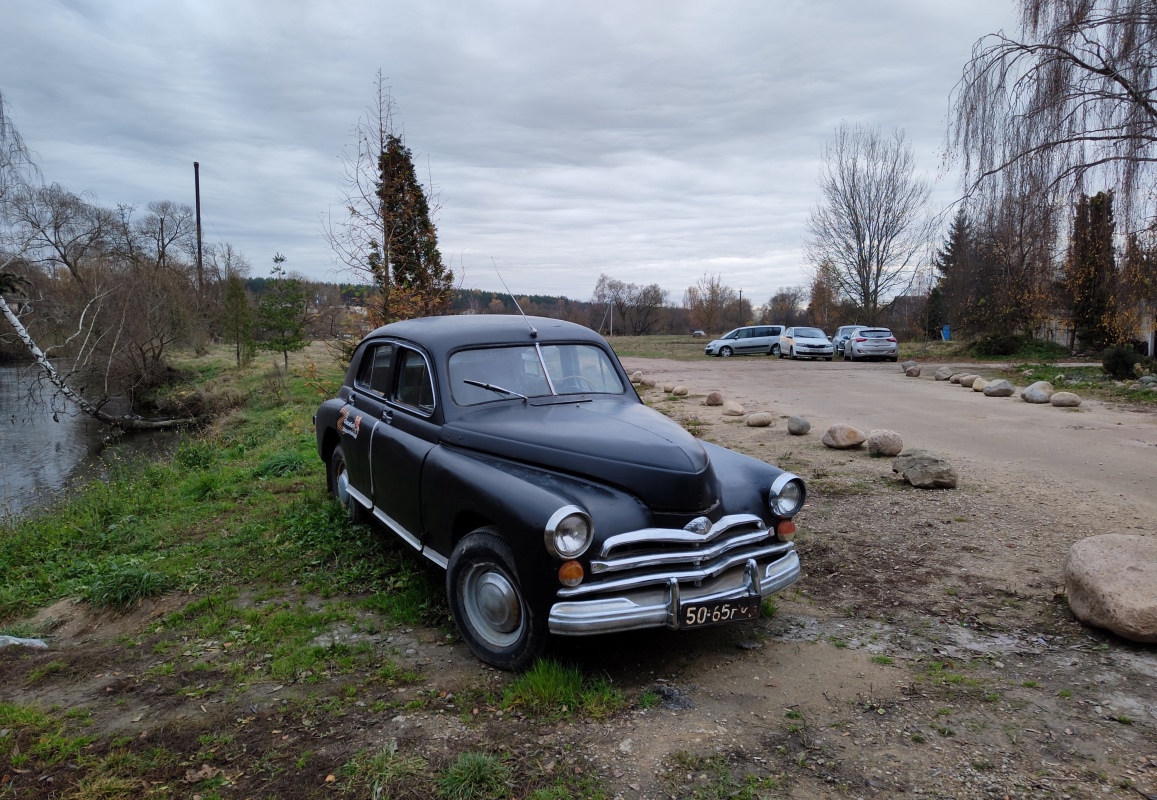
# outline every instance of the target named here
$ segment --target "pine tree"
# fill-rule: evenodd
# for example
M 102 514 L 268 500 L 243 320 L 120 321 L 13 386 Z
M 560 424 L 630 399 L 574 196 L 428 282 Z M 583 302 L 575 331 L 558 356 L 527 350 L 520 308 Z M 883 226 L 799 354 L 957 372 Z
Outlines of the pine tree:
M 282 265 L 287 259 L 279 253 L 272 257 L 275 265 L 271 272 L 272 278 L 266 282 L 266 289 L 261 298 L 258 311 L 258 318 L 263 336 L 259 344 L 262 349 L 283 354 L 285 367 L 288 368 L 288 352 L 303 350 L 308 343 L 305 338 L 306 296 L 299 279 L 287 277 Z
M 384 237 L 384 252 L 375 250 L 371 255 L 371 267 L 384 300 L 383 321 L 441 313 L 447 309 L 451 297 L 453 274 L 443 263 L 437 244 L 436 228 L 430 218 L 429 202 L 423 189 L 417 180 L 410 151 L 399 136 L 391 134 L 379 159 L 380 180 L 378 189 Z
M 1117 272 L 1114 242 L 1113 196 L 1111 192 L 1100 192 L 1093 196 L 1082 195 L 1077 202 L 1064 278 L 1063 287 L 1076 337 L 1081 344 L 1096 349 L 1122 341 L 1116 322 L 1116 296 Z
M 226 280 L 222 330 L 226 340 L 235 346 L 236 359 L 238 368 L 252 360 L 255 349 L 255 343 L 253 339 L 253 314 L 244 280 L 237 273 L 230 273 Z

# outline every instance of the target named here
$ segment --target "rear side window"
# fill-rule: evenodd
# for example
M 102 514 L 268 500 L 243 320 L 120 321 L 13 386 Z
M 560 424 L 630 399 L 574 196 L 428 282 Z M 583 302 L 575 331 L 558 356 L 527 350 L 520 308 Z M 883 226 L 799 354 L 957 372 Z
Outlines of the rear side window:
M 392 375 L 393 354 L 394 349 L 392 344 L 384 343 L 373 346 L 363 357 L 355 383 L 357 387 L 380 397 L 386 396 L 389 388 Z
M 395 398 L 397 402 L 416 408 L 424 412 L 431 412 L 434 408 L 434 392 L 429 367 L 426 360 L 422 354 L 414 350 L 402 349 L 399 354 L 399 366 Z

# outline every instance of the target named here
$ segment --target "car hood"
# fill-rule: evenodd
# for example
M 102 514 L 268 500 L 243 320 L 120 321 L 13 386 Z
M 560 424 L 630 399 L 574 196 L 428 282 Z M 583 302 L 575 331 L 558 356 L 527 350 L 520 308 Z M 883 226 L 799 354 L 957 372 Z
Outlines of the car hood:
M 718 501 L 718 484 L 707 453 L 698 441 L 674 421 L 639 403 L 617 398 L 596 398 L 590 401 L 540 404 L 505 401 L 474 410 L 442 426 L 441 442 L 609 484 L 635 495 L 653 511 L 706 511 Z

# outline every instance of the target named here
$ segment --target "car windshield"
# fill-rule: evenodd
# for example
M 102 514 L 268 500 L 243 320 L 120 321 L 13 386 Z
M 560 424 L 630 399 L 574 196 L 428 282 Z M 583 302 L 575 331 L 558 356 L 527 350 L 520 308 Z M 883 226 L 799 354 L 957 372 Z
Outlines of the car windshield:
M 739 338 L 740 332 L 743 329 L 736 329 L 729 332 L 720 338 L 727 340 Z
M 826 335 L 821 330 L 814 328 L 797 328 L 795 331 L 795 338 L 804 338 L 827 339 Z
M 602 349 L 591 345 L 564 344 L 499 347 L 464 350 L 454 353 L 449 360 L 449 377 L 452 398 L 459 405 L 467 406 L 517 397 L 532 397 L 595 393 L 624 394 L 624 386 L 608 357 Z
M 890 331 L 885 329 L 877 329 L 873 330 L 860 330 L 857 335 L 867 338 L 886 338 L 892 335 Z

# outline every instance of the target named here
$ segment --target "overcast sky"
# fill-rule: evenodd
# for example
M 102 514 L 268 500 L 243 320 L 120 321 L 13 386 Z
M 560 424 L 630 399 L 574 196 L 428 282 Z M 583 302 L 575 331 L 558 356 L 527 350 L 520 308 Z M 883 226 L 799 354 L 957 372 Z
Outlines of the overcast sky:
M 658 282 L 676 303 L 701 274 L 712 272 L 759 305 L 781 286 L 806 282 L 802 245 L 824 144 L 841 120 L 905 129 L 940 207 L 958 194 L 953 176 L 939 177 L 949 95 L 976 40 L 984 34 L 1014 27 L 1012 0 L 623 1 L 317 2 L 224 0 L 1 0 L 0 86 L 25 141 L 36 153 L 45 178 L 111 206 L 167 199 L 193 205 L 193 161 L 200 161 L 205 241 L 231 242 L 251 260 L 254 276 L 267 275 L 275 251 L 287 255 L 287 266 L 315 279 L 346 280 L 320 234 L 322 214 L 340 214 L 340 156 L 354 124 L 374 98 L 375 73 L 384 73 L 420 172 L 431 174 L 442 204 L 437 221 L 441 249 L 467 288 L 498 289 L 492 258 L 513 292 L 589 298 L 600 273 L 638 284 Z

